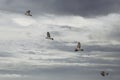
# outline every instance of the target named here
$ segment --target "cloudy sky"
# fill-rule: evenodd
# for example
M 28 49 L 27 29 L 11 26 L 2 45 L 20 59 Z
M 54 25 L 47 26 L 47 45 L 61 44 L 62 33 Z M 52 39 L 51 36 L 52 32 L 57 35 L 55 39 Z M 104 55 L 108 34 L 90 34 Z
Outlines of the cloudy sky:
M 0 80 L 81 80 L 79 79 L 88 80 L 104 80 L 104 78 L 98 74 L 102 70 L 110 72 L 110 76 L 105 77 L 106 80 L 119 80 L 120 78 L 119 73 L 120 75 L 120 16 L 120 0 L 0 0 Z M 80 41 L 84 50 L 83 52 L 74 52 L 74 48 L 76 47 L 78 41 Z M 54 37 L 54 41 L 46 40 L 45 38 L 48 31 L 51 33 L 52 37 Z M 31 10 L 32 17 L 24 15 L 26 10 Z
M 96 29 L 98 29 L 98 31 L 103 33 L 103 35 L 102 36 L 107 39 L 119 42 L 120 38 L 118 37 L 120 33 L 119 30 L 120 29 L 119 27 L 120 23 L 119 25 L 120 18 L 119 20 L 120 14 L 120 0 L 33 0 L 0 0 L 0 11 L 8 11 L 9 13 L 13 13 L 13 15 L 17 13 L 20 14 L 25 14 L 23 13 L 27 10 L 31 10 L 32 12 L 33 17 L 36 16 L 38 17 L 41 16 L 44 18 L 39 18 L 42 20 L 37 20 L 44 23 L 45 24 L 57 25 L 75 27 L 84 27 L 83 29 L 90 29 L 90 26 L 92 26 L 91 30 L 98 32 L 97 31 Z M 24 22 L 23 24 L 22 24 L 23 20 L 25 19 L 14 19 L 17 23 L 21 23 L 22 25 L 24 25 L 29 24 Z M 94 35 L 90 36 L 92 40 L 93 37 L 91 37 L 96 34 L 92 34 Z M 2 24 L 4 23 L 2 22 L 1 22 Z M 86 25 L 88 27 L 85 27 Z M 8 22 L 10 23 L 9 20 Z M 57 23 L 54 23 L 55 22 Z
M 38 15 L 42 13 L 44 14 L 45 13 L 59 14 L 62 15 L 77 15 L 89 17 L 90 16 L 102 15 L 106 15 L 112 13 L 119 13 L 120 9 L 120 0 L 33 0 L 35 1 L 31 0 L 0 0 L 0 9 L 2 10 L 6 10 L 14 12 L 19 12 L 21 13 L 25 11 L 26 10 L 31 9 L 29 10 L 33 11 L 33 13 Z

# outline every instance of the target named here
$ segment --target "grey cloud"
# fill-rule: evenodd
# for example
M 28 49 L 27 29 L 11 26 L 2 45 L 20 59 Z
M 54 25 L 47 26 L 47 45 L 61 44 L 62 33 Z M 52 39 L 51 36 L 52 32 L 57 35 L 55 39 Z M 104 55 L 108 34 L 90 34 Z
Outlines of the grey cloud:
M 110 33 L 109 32 L 108 39 L 112 40 L 111 39 L 116 41 L 120 41 L 120 36 L 119 38 L 120 34 L 120 29 L 119 24 L 118 26 L 114 26 Z
M 20 12 L 20 13 L 24 12 L 24 11 L 29 9 L 33 11 L 32 12 L 35 14 L 33 15 L 37 14 L 50 12 L 52 9 L 51 7 L 52 5 L 53 0 L 48 1 L 50 0 L 33 0 L 35 1 L 31 0 L 21 0 L 23 1 L 19 0 L 13 0 L 9 1 L 11 0 L 5 0 L 7 1 L 2 0 L 0 6 L 1 4 L 0 8 L 1 10 L 5 10 L 13 12 Z
M 120 10 L 119 5 L 120 1 L 118 0 L 60 0 L 58 1 L 57 2 L 58 5 L 57 10 L 58 10 L 62 12 L 62 13 L 75 14 L 84 16 L 95 15 L 102 14 L 106 14 L 119 11 Z
M 120 45 L 86 45 L 82 46 L 85 48 L 85 51 L 90 51 L 88 52 L 93 51 L 107 52 L 120 52 Z
M 120 8 L 120 0 L 33 0 L 35 1 L 31 0 L 1 0 L 0 3 L 1 1 L 0 6 L 1 4 L 0 9 L 5 10 L 7 10 L 17 12 L 22 12 L 26 10 L 26 9 L 30 9 L 32 10 L 34 14 L 47 13 L 59 14 L 64 15 L 76 15 L 87 16 L 102 15 L 106 14 L 119 12 Z

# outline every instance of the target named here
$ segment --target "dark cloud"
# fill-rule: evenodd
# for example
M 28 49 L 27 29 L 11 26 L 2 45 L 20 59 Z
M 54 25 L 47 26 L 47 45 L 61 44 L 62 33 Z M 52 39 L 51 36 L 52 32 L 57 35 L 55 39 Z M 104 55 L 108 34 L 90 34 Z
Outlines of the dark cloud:
M 0 3 L 0 9 L 5 10 L 7 10 L 17 12 L 21 12 L 27 9 L 31 9 L 35 14 L 46 13 L 52 13 L 66 15 L 70 14 L 71 15 L 76 15 L 87 16 L 102 15 L 110 13 L 119 12 L 120 8 L 120 0 L 1 0 Z
M 91 45 L 87 46 L 89 45 L 84 45 L 85 49 L 85 51 L 90 51 L 88 52 L 93 51 L 108 52 L 120 52 L 120 45 Z
M 57 5 L 57 10 L 58 10 L 63 13 L 72 14 L 74 14 L 86 16 L 87 14 L 87 16 L 91 15 L 106 14 L 119 11 L 120 10 L 119 6 L 120 8 L 119 3 L 120 5 L 120 0 L 59 0 L 58 2 L 57 0 L 58 7 Z

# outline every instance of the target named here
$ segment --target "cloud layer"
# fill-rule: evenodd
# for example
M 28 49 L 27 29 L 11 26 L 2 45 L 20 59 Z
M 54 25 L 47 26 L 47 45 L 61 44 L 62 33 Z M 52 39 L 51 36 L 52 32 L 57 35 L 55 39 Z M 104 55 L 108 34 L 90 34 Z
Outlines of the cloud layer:
M 1 0 L 0 3 L 0 9 L 4 10 L 8 10 L 10 11 L 23 13 L 26 10 L 31 9 L 34 14 L 35 16 L 35 14 L 40 15 L 42 12 L 42 14 L 45 13 L 59 14 L 62 15 L 75 15 L 88 16 L 86 17 L 93 16 L 102 15 L 106 15 L 110 13 L 119 13 L 120 9 L 120 1 L 118 0 L 33 0 L 35 1 L 29 0 L 19 0 L 21 1 L 15 0 Z
M 11 11 L 5 11 L 1 10 L 0 13 L 0 79 L 3 80 L 18 80 L 16 79 L 25 80 L 72 80 L 76 79 L 77 80 L 81 79 L 86 80 L 101 80 L 101 78 L 103 78 L 99 73 L 102 69 L 103 70 L 110 72 L 110 76 L 106 77 L 105 78 L 111 80 L 119 80 L 120 68 L 119 70 L 120 64 L 120 53 L 119 55 L 120 49 L 120 40 L 119 36 L 120 32 L 119 31 L 120 14 L 116 13 L 112 13 L 104 16 L 99 16 L 91 18 L 87 18 L 82 16 L 77 15 L 60 15 L 48 14 L 40 15 L 36 17 L 34 16 L 32 17 L 26 16 L 22 13 L 23 14 L 13 12 L 12 13 L 10 8 L 9 10 Z M 78 41 L 80 41 L 84 50 L 83 52 L 74 52 L 74 50 L 76 46 Z M 48 31 L 51 33 L 51 37 L 53 37 L 54 41 L 49 40 L 45 39 L 46 35 Z M 7 1 L 9 2 L 4 1 L 5 4 L 12 4 L 11 6 L 16 5 L 10 2 L 12 1 Z M 33 4 L 32 0 L 31 0 L 32 4 Z M 65 14 L 67 13 L 63 13 L 61 14 Z M 33 3 L 37 4 L 36 2 Z M 53 0 L 54 3 L 55 0 Z M 18 11 L 19 13 L 19 8 Z

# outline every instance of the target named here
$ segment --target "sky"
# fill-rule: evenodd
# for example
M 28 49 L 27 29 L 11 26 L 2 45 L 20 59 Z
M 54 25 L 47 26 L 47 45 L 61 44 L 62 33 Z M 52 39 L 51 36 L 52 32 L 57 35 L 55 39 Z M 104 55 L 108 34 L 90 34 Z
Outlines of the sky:
M 34 14 L 35 15 L 43 14 L 47 13 L 50 14 L 48 13 L 63 15 L 78 15 L 87 17 L 101 15 L 106 15 L 112 13 L 119 13 L 120 9 L 120 0 L 33 0 L 35 1 L 31 0 L 0 0 L 0 9 L 3 10 L 8 10 L 14 12 L 21 12 L 21 13 L 25 11 L 26 10 L 30 9 Z
M 77 39 L 83 42 L 87 49 L 88 50 L 92 51 L 92 49 L 96 50 L 107 51 L 115 51 L 119 52 L 120 44 L 120 36 L 119 38 L 120 32 L 120 23 L 119 25 L 120 19 L 120 0 L 0 0 L 0 6 L 1 18 L 0 23 L 1 27 L 1 39 L 6 40 L 17 39 L 21 39 L 27 37 L 23 34 L 19 35 L 21 36 L 16 36 L 14 32 L 14 31 L 17 33 L 22 31 L 21 29 L 19 30 L 15 27 L 17 26 L 22 27 L 24 26 L 26 28 L 25 26 L 31 26 L 31 25 L 39 27 L 41 25 L 47 26 L 45 25 L 54 26 L 60 26 L 68 28 L 75 28 L 72 30 L 76 30 L 79 32 L 79 29 L 82 35 L 80 39 L 78 37 L 79 33 L 70 33 L 73 34 L 74 34 L 74 39 L 71 39 L 71 35 L 70 37 L 67 31 L 66 34 L 60 33 L 60 34 L 65 36 L 64 38 L 67 40 L 76 41 Z M 21 15 L 27 10 L 31 10 L 31 14 L 34 16 L 32 18 L 28 18 L 28 20 L 25 16 Z M 41 35 L 50 29 L 44 28 L 43 27 Z M 35 28 L 34 31 L 31 27 L 30 29 L 32 32 L 36 32 L 36 30 Z M 91 46 L 89 46 L 85 43 L 87 43 Z M 14 27 L 16 29 L 13 29 L 13 25 Z M 4 29 L 5 27 L 5 31 L 2 31 Z M 26 34 L 30 34 L 29 32 Z M 37 33 L 32 36 L 36 35 Z M 39 31 L 39 30 L 37 31 L 38 33 Z M 103 49 L 106 48 L 108 49 Z
M 120 78 L 119 74 L 120 74 L 120 36 L 120 0 L 0 0 L 0 79 L 3 80 L 81 80 L 79 79 L 86 80 L 119 80 Z M 74 49 L 80 40 L 82 47 L 85 50 L 82 52 L 74 52 Z M 98 74 L 102 70 L 110 72 L 110 75 L 104 78 Z M 49 31 L 54 39 L 53 41 L 45 39 L 46 34 Z M 26 10 L 31 10 L 32 17 L 24 15 Z
M 110 33 L 109 33 L 110 35 L 108 37 L 113 39 L 120 40 L 118 36 L 119 36 L 120 32 L 119 31 L 119 23 L 116 22 L 119 22 L 120 4 L 120 0 L 33 0 L 35 1 L 31 0 L 0 0 L 0 10 L 12 12 L 10 13 L 18 13 L 22 14 L 27 10 L 31 10 L 31 13 L 35 16 L 40 16 L 49 15 L 59 17 L 64 16 L 62 17 L 67 16 L 79 16 L 86 19 L 91 18 L 91 20 L 89 20 L 89 22 L 97 18 L 98 20 L 99 18 L 98 22 L 99 22 L 101 18 L 104 22 L 103 23 L 106 21 L 108 23 L 104 26 L 108 26 L 110 25 L 114 26 Z M 66 18 L 66 22 L 67 22 L 67 19 L 68 17 Z M 102 18 L 106 17 L 107 18 L 103 19 Z M 69 25 L 67 26 L 71 26 L 73 25 Z M 64 24 L 66 25 L 68 23 Z M 74 20 L 73 17 L 72 19 Z M 50 20 L 49 18 L 48 20 Z M 68 22 L 69 24 L 69 21 Z

